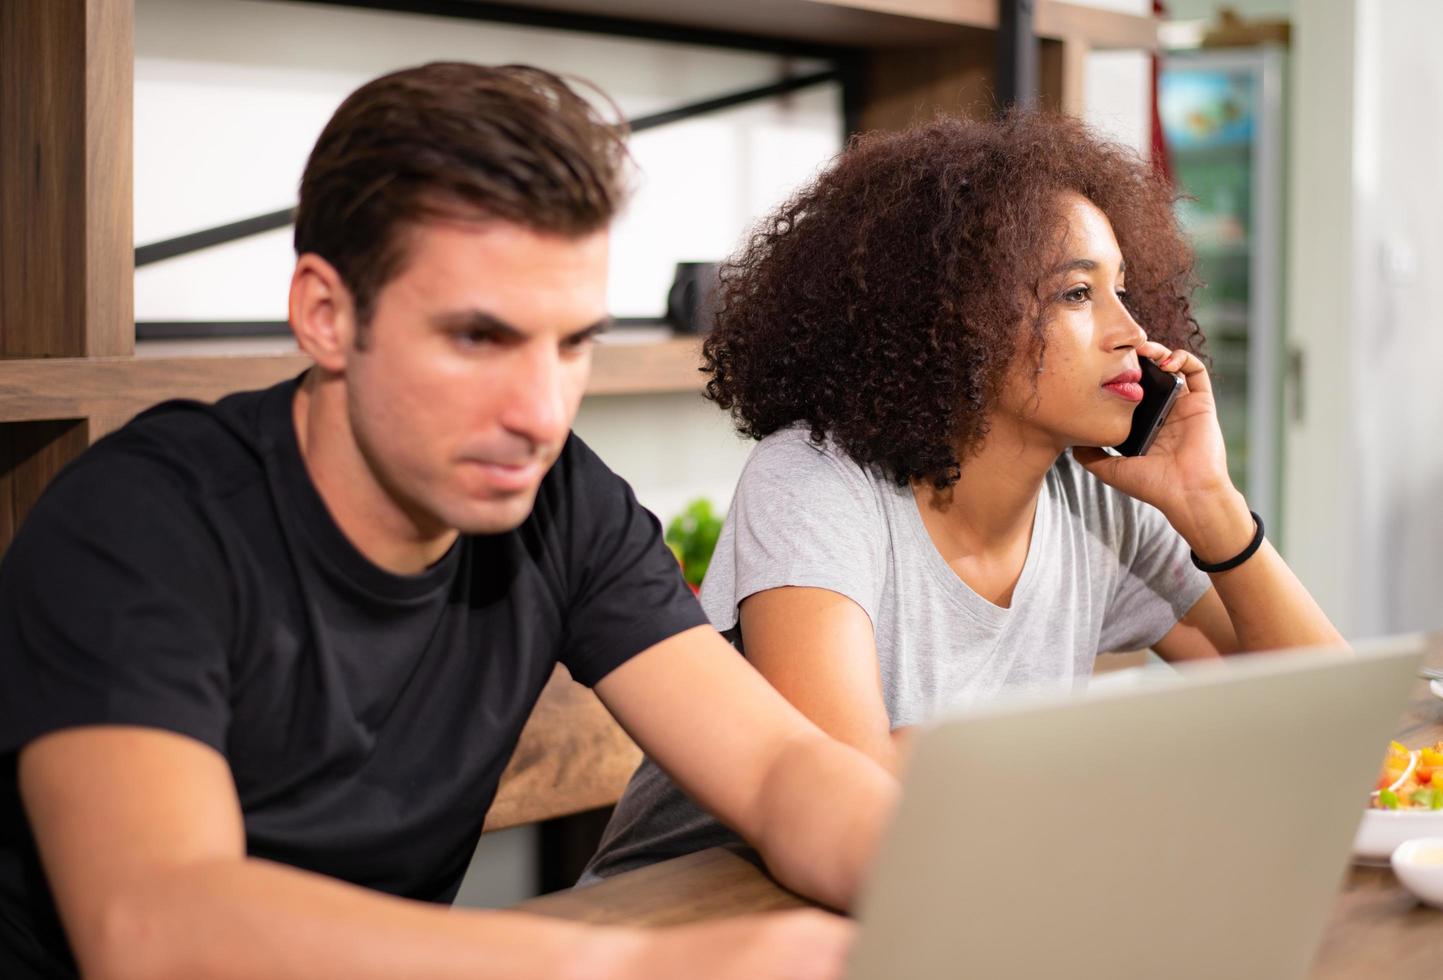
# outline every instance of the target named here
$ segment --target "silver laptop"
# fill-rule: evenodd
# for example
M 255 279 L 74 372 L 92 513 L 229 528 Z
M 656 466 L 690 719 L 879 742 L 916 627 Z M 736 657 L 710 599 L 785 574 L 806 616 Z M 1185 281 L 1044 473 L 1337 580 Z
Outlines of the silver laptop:
M 902 803 L 859 904 L 861 928 L 847 976 L 852 980 L 972 978 L 1034 980 L 1287 980 L 1305 974 L 1348 864 L 1351 842 L 1388 741 L 1402 717 L 1426 640 L 1409 636 L 1376 643 L 1351 655 L 1334 652 L 1253 655 L 1144 684 L 1079 698 L 1000 706 L 931 726 L 917 736 L 905 776 Z

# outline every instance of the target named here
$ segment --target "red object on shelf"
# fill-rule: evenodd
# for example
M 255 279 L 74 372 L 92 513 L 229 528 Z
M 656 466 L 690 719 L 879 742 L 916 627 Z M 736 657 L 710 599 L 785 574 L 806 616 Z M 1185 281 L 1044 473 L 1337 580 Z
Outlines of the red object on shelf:
M 1174 181 L 1170 157 L 1160 116 L 1159 103 L 1159 82 L 1161 67 L 1161 55 L 1155 51 L 1151 56 L 1151 130 L 1150 151 L 1151 161 L 1155 171 L 1171 185 Z M 1153 15 L 1160 20 L 1166 18 L 1166 7 L 1162 0 L 1153 0 Z

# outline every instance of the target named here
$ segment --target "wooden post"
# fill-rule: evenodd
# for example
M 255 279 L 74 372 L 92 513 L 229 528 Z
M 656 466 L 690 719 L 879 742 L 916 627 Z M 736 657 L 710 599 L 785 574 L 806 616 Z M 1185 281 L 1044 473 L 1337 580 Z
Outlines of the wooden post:
M 4 0 L 0 12 L 0 216 L 0 358 L 121 356 L 134 353 L 132 189 L 133 169 L 132 129 L 134 0 Z M 4 424 L 0 444 L 0 549 L 7 547 L 15 526 L 52 475 L 86 445 L 87 422 L 80 420 Z
M 860 131 L 879 129 L 897 130 L 928 121 L 936 114 L 945 113 L 986 120 L 992 115 L 996 100 L 992 65 L 995 41 L 990 32 L 976 31 L 965 41 L 943 47 L 877 49 L 867 53 L 865 98 L 859 112 Z
M 1039 64 L 1041 103 L 1047 107 L 1080 117 L 1085 109 L 1085 80 L 1086 62 L 1091 46 L 1087 39 L 1079 36 L 1070 36 L 1057 40 L 1042 41 Z

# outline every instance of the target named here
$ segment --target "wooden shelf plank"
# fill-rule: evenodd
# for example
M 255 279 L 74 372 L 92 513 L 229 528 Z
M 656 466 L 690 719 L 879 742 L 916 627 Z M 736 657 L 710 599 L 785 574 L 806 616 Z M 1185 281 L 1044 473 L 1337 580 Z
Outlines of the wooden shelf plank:
M 311 363 L 303 354 L 257 356 L 142 358 L 41 358 L 0 360 L 0 422 L 36 421 L 98 417 L 127 417 L 163 399 L 184 398 L 211 401 L 231 392 L 264 387 L 300 373 Z M 699 342 L 691 337 L 642 344 L 614 343 L 597 345 L 588 395 L 621 395 L 700 391 L 704 380 L 698 370 Z
M 681 337 L 648 343 L 603 340 L 594 350 L 592 372 L 587 391 L 588 396 L 698 392 L 702 390 L 705 378 L 700 371 L 700 338 Z
M 997 28 L 997 0 L 728 0 L 722 4 L 707 0 L 512 0 L 502 6 L 757 36 L 828 45 L 873 48 L 950 45 L 964 39 L 968 30 Z M 1155 48 L 1157 26 L 1153 18 L 1052 0 L 1039 0 L 1033 25 L 1040 38 L 1080 37 L 1096 48 Z M 487 0 L 468 0 L 478 6 L 487 6 Z M 405 0 L 391 0 L 402 6 Z
M 1068 38 L 1085 39 L 1093 48 L 1128 48 L 1155 49 L 1158 43 L 1155 18 L 1054 0 L 1040 0 L 1035 9 L 1034 31 L 1041 38 L 1057 40 Z M 911 21 L 917 25 L 914 30 L 930 29 L 929 44 L 949 43 L 953 38 L 937 34 L 942 27 L 994 30 L 998 27 L 998 0 L 804 0 L 814 7 L 842 7 L 866 12 L 879 19 Z M 853 42 L 875 47 L 878 42 L 861 35 Z

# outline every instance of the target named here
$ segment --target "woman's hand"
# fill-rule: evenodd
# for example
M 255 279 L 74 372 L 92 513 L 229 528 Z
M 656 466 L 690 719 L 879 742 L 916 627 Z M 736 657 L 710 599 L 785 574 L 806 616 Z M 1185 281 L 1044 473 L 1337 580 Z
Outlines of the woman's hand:
M 1151 359 L 1163 370 L 1181 374 L 1186 384 L 1146 456 L 1113 457 L 1096 448 L 1075 448 L 1073 458 L 1104 482 L 1133 497 L 1157 506 L 1203 561 L 1220 562 L 1241 551 L 1253 537 L 1254 525 L 1245 501 L 1229 478 L 1224 442 L 1217 417 L 1216 405 L 1206 368 L 1196 356 L 1185 350 L 1172 350 L 1149 340 L 1138 347 L 1139 356 Z

